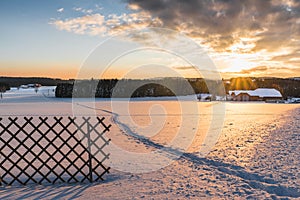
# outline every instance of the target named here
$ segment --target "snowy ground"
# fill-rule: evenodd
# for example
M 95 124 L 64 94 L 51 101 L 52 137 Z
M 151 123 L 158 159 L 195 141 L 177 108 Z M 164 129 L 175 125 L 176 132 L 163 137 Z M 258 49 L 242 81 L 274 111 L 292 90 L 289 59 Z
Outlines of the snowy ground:
M 113 168 L 110 174 L 106 175 L 104 182 L 89 184 L 13 187 L 0 188 L 0 199 L 75 199 L 181 199 L 223 199 L 285 199 L 300 198 L 300 125 L 300 105 L 294 104 L 236 103 L 198 102 L 192 97 L 185 97 L 179 103 L 173 98 L 155 98 L 135 99 L 128 104 L 123 100 L 97 99 L 95 103 L 88 99 L 79 99 L 72 103 L 72 99 L 58 99 L 54 98 L 53 88 L 43 87 L 36 94 L 33 89 L 21 90 L 13 90 L 6 93 L 0 103 L 1 116 L 52 115 L 58 116 L 75 115 L 91 115 L 95 114 L 107 117 L 105 122 L 113 124 L 111 132 L 106 136 L 112 139 L 113 145 L 106 149 L 111 155 L 109 165 Z M 201 147 L 205 147 L 207 132 L 221 131 L 218 142 L 205 157 L 201 156 Z M 180 130 L 186 134 L 195 133 L 191 144 L 185 150 L 182 145 L 191 137 L 180 137 L 181 144 L 172 142 Z M 168 158 L 176 157 L 178 153 L 182 156 L 175 161 L 168 163 Z M 149 153 L 156 152 L 166 157 L 151 157 Z M 150 169 L 146 172 L 141 173 L 143 169 Z M 225 107 L 226 116 L 222 115 Z

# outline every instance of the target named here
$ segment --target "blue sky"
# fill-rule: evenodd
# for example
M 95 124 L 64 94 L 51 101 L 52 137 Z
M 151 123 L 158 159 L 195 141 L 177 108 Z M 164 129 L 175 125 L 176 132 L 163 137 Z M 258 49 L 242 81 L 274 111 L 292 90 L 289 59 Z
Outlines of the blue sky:
M 57 73 L 49 73 L 58 66 L 67 68 L 62 73 L 68 72 L 68 69 L 72 69 L 70 76 L 72 79 L 76 74 L 76 70 L 83 60 L 93 48 L 106 38 L 86 35 L 79 35 L 64 31 L 57 30 L 56 27 L 49 24 L 53 19 L 81 17 L 84 13 L 75 11 L 75 8 L 93 9 L 97 8 L 104 14 L 125 12 L 125 3 L 113 4 L 112 1 L 90 1 L 66 0 L 53 0 L 49 1 L 31 0 L 0 0 L 0 17 L 1 33 L 0 62 L 2 75 L 29 76 L 42 75 L 55 77 L 56 75 L 67 77 L 68 75 Z M 63 12 L 57 11 L 63 7 Z

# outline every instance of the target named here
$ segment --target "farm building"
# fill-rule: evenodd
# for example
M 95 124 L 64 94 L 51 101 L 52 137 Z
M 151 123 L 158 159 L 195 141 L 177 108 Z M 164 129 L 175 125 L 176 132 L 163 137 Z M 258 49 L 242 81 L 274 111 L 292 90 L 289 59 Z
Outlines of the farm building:
M 271 88 L 259 88 L 255 90 L 237 90 L 229 91 L 229 95 L 230 95 L 229 99 L 235 101 L 271 101 L 282 100 L 282 98 L 283 98 L 281 94 L 278 90 Z

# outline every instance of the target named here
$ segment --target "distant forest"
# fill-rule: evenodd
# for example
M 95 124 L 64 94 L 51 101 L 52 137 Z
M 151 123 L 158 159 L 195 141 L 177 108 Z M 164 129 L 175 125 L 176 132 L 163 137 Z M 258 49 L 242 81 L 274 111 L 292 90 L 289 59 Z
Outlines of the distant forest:
M 166 96 L 183 95 L 187 95 L 197 93 L 210 93 L 214 95 L 224 95 L 224 91 L 222 91 L 222 85 L 212 80 L 205 80 L 200 78 L 196 79 L 170 78 L 162 78 L 164 79 L 152 80 L 150 84 L 148 80 L 119 80 L 115 79 L 107 80 L 85 80 L 76 82 L 76 86 L 74 89 L 74 83 L 64 83 L 58 84 L 56 91 L 56 97 L 81 97 L 88 97 L 92 96 L 97 97 L 109 98 L 113 95 L 115 97 L 127 97 L 129 91 L 132 97 L 145 97 Z M 227 95 L 229 90 L 253 90 L 259 88 L 274 88 L 280 91 L 285 99 L 289 97 L 300 97 L 300 79 L 264 78 L 258 78 L 245 77 L 241 78 L 233 78 L 229 80 L 222 80 Z M 192 88 L 192 91 L 186 88 L 186 80 Z M 115 87 L 117 83 L 122 86 L 116 90 Z M 136 85 L 143 85 L 137 88 L 133 91 L 133 90 Z
M 253 90 L 259 88 L 272 88 L 276 89 L 281 92 L 281 93 L 285 99 L 289 97 L 300 97 L 300 78 L 285 78 L 287 79 L 279 78 L 258 78 L 244 77 L 242 78 L 233 78 L 227 81 L 224 81 L 225 88 L 227 92 L 230 90 Z
M 221 82 L 217 82 L 212 80 L 205 80 L 201 78 L 190 78 L 186 79 L 182 78 L 164 78 L 149 80 L 125 79 L 119 80 L 115 79 L 89 80 L 76 80 L 76 87 L 74 87 L 75 80 L 67 80 L 47 78 L 40 78 L 32 77 L 34 78 L 18 77 L 0 77 L 0 85 L 2 92 L 9 89 L 11 87 L 17 87 L 28 84 L 38 83 L 44 86 L 57 86 L 56 93 L 56 97 L 90 97 L 92 96 L 97 97 L 110 98 L 114 93 L 114 97 L 128 97 L 129 94 L 132 97 L 163 96 L 186 95 L 194 93 L 211 93 L 214 95 L 221 95 L 225 93 L 222 91 Z M 259 88 L 274 88 L 280 91 L 284 98 L 293 97 L 300 97 L 300 78 L 266 78 L 244 77 L 237 78 L 233 78 L 222 81 L 227 94 L 229 90 L 253 90 Z M 188 90 L 186 86 L 187 82 L 191 86 L 192 90 Z M 122 87 L 114 88 L 117 84 Z M 136 85 L 140 85 L 141 86 L 135 89 Z M 219 88 L 214 88 L 218 85 Z
M 10 88 L 9 84 L 1 82 L 0 83 L 0 92 L 4 92 L 8 90 L 10 90 Z
M 56 97 L 92 97 L 90 96 L 107 98 L 114 97 L 145 97 L 168 96 L 183 95 L 187 95 L 195 93 L 207 93 L 209 92 L 207 84 L 213 84 L 213 81 L 205 81 L 202 79 L 195 79 L 173 78 L 164 78 L 160 79 L 146 80 L 129 79 L 125 79 L 119 80 L 115 79 L 97 80 L 78 80 L 74 83 L 62 83 L 57 85 L 56 92 Z M 218 93 L 221 94 L 221 86 Z
M 34 83 L 38 83 L 44 86 L 56 86 L 58 83 L 69 82 L 69 80 L 56 79 L 39 77 L 0 77 L 0 82 L 3 83 L 7 84 L 10 87 L 18 87 L 22 85 L 32 84 Z

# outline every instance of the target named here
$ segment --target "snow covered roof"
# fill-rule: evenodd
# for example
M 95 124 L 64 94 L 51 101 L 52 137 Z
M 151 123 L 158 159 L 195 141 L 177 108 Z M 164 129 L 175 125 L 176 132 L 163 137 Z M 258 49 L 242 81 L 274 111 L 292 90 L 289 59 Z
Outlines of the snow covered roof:
M 246 93 L 250 95 L 251 96 L 258 96 L 262 98 L 265 97 L 277 97 L 281 98 L 282 97 L 281 93 L 277 90 L 272 88 L 259 88 L 255 90 L 235 90 L 229 91 L 229 94 L 232 95 L 234 93 L 236 96 L 240 94 L 241 93 Z

